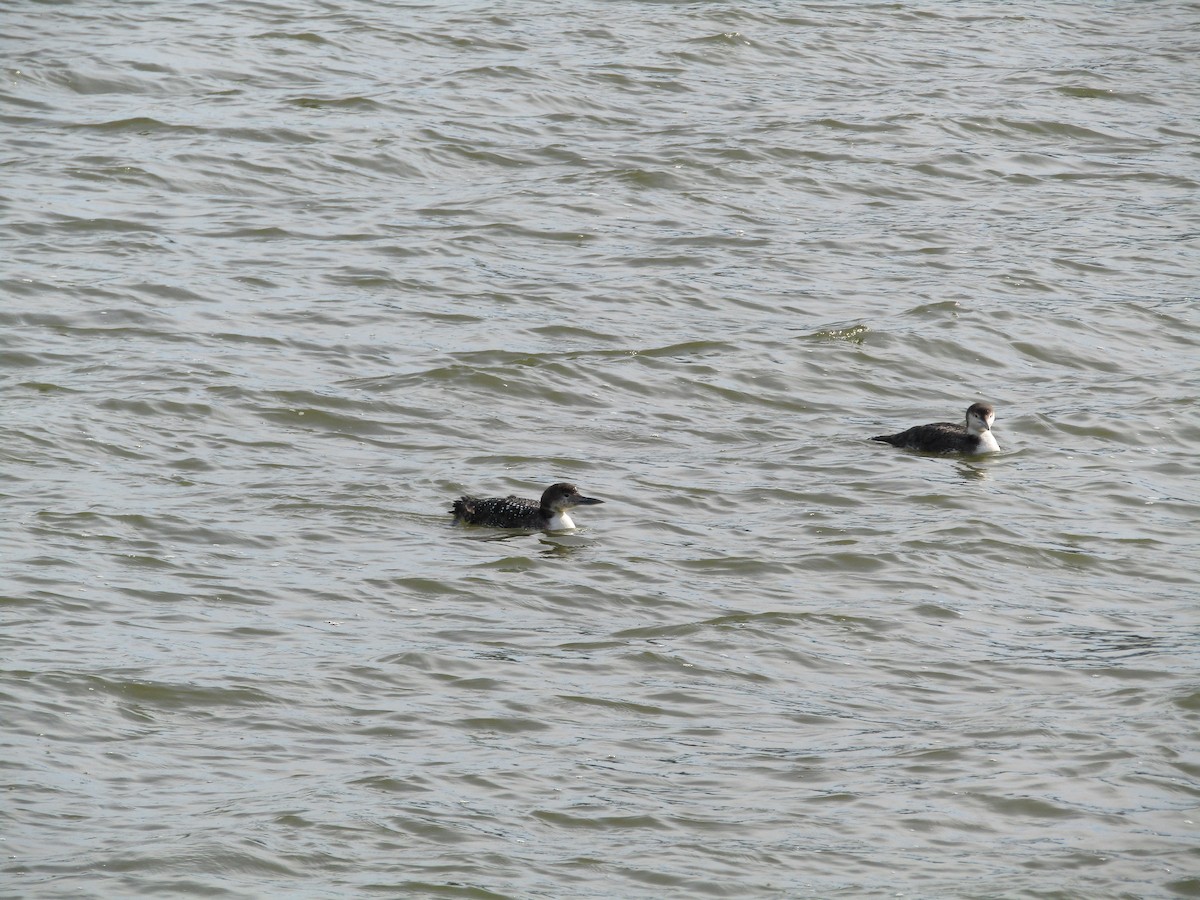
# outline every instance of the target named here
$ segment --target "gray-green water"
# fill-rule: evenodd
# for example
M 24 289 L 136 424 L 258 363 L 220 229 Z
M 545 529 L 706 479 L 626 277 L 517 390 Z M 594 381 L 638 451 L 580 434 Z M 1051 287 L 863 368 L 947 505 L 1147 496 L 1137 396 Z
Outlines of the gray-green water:
M 1200 5 L 1170 2 L 746 4 L 650 2 L 150 3 L 12 3 L 2 16 L 0 551 L 0 893 L 7 897 L 926 898 L 1200 897 L 1200 675 L 1197 538 Z M 460 492 L 533 494 L 563 478 L 608 502 L 579 512 L 575 534 L 517 535 L 449 528 L 446 508 Z M 1000 456 L 968 461 L 910 455 L 863 439 L 923 421 L 958 418 L 975 398 L 997 404 Z

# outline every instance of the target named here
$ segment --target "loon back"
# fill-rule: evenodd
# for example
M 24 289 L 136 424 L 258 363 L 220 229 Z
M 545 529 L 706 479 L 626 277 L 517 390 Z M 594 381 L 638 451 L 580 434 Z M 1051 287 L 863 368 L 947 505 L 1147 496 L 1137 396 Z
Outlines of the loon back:
M 544 527 L 549 522 L 549 516 L 545 515 L 538 502 L 510 495 L 505 498 L 479 498 L 464 496 L 453 503 L 452 512 L 456 520 L 467 524 L 496 527 L 521 528 L 535 529 Z
M 951 423 L 932 423 L 912 427 L 896 434 L 876 436 L 870 440 L 887 443 L 895 447 L 939 453 L 948 452 L 976 453 L 980 451 L 981 437 L 969 434 L 964 426 Z

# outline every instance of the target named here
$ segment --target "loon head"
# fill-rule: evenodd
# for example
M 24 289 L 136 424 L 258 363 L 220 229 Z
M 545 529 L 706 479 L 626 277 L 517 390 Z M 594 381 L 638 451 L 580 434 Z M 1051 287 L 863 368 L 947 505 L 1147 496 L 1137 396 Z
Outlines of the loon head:
M 989 431 L 995 419 L 995 412 L 992 404 L 980 403 L 973 403 L 966 412 L 966 428 L 969 433 L 976 435 Z
M 573 484 L 565 483 L 556 483 L 545 490 L 540 501 L 541 509 L 553 512 L 560 512 L 575 506 L 600 504 L 604 501 L 598 499 L 582 496 Z

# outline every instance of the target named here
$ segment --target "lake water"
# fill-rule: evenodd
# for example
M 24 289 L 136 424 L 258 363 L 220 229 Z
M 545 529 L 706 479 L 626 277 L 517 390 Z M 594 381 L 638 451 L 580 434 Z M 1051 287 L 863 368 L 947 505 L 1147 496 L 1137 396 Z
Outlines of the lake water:
M 0 349 L 0 555 L 0 894 L 6 897 L 871 898 L 1200 898 L 1200 320 L 1200 4 L 1179 2 L 729 3 L 618 1 L 146 3 L 11 3 L 3 12 Z M 561 479 L 606 502 L 579 511 L 575 533 L 533 534 L 450 527 L 448 504 L 462 493 L 533 496 Z M 958 420 L 974 399 L 995 403 L 1000 455 L 962 460 L 898 451 L 866 439 L 925 421 Z

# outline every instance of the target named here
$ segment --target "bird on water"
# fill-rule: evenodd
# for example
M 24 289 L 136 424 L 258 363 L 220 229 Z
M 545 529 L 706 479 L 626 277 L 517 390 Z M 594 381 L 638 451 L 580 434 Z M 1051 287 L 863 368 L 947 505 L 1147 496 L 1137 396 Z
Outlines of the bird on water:
M 451 511 L 456 522 L 474 525 L 509 528 L 548 530 L 552 531 L 571 529 L 576 527 L 567 510 L 576 506 L 601 504 L 602 500 L 581 495 L 572 483 L 556 483 L 547 488 L 538 501 L 510 496 L 503 498 L 479 498 L 464 496 L 454 502 Z
M 1000 451 L 999 445 L 990 428 L 995 418 L 994 406 L 984 403 L 974 403 L 966 411 L 965 424 L 935 423 L 915 426 L 896 434 L 875 436 L 871 440 L 887 443 L 896 447 L 934 453 L 950 453 L 981 454 Z

